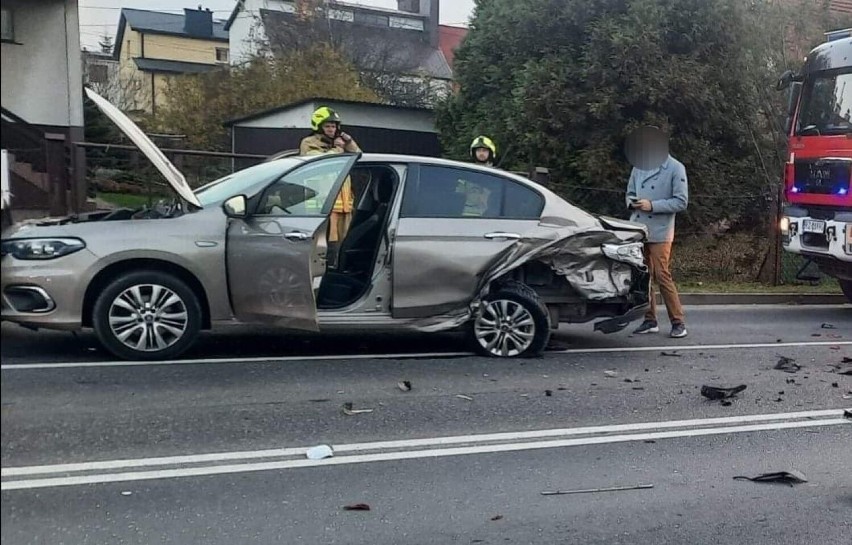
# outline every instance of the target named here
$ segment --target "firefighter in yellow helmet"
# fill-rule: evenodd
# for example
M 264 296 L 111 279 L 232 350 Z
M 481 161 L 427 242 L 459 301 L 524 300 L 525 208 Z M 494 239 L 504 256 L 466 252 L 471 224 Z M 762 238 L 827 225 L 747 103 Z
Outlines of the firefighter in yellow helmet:
M 300 148 L 300 155 L 312 155 L 328 153 L 356 153 L 361 151 L 354 139 L 349 135 L 341 130 L 341 118 L 334 109 L 324 106 L 313 112 L 311 119 L 312 134 L 301 141 Z M 329 253 L 329 259 L 333 265 L 336 261 L 336 253 L 331 249 L 337 246 L 345 237 L 352 219 L 354 206 L 354 194 L 352 188 L 351 179 L 347 177 L 335 201 L 330 218 L 328 241 L 330 246 Z
M 470 149 L 471 160 L 475 163 L 489 166 L 493 166 L 496 159 L 497 149 L 495 144 L 492 139 L 484 135 L 480 135 L 475 138 L 471 144 Z
M 470 217 L 484 217 L 488 209 L 491 196 L 491 189 L 480 184 L 466 180 L 460 178 L 457 191 L 465 195 L 465 204 L 463 215 Z M 469 150 L 471 159 L 476 165 L 492 166 L 496 157 L 496 145 L 489 137 L 480 135 L 476 137 L 471 144 Z

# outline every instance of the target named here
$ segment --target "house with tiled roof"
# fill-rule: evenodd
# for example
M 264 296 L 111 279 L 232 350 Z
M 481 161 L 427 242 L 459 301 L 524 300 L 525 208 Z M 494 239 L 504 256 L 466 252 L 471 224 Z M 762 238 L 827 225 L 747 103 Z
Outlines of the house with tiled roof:
M 229 61 L 229 36 L 224 21 L 214 20 L 212 10 L 198 9 L 185 9 L 182 14 L 123 8 L 121 12 L 113 54 L 119 65 L 119 82 L 122 109 L 131 112 L 156 113 L 157 106 L 165 100 L 164 94 L 169 76 L 204 73 L 227 65 Z
M 380 8 L 336 0 L 328 0 L 319 3 L 317 8 L 309 13 L 302 13 L 305 5 L 293 0 L 239 0 L 224 27 L 229 33 L 232 63 L 242 63 L 256 56 L 284 52 L 320 41 L 332 43 L 344 53 L 362 73 L 393 77 L 398 84 L 414 88 L 427 82 L 436 91 L 449 90 L 453 77 L 450 55 L 462 38 L 452 28 L 439 25 L 439 0 L 398 0 L 398 9 Z

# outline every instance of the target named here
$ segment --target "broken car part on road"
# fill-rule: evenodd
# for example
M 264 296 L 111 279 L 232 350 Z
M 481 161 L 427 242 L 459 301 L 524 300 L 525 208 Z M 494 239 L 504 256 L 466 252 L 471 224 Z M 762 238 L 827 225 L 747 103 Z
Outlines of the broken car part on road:
M 787 471 L 775 472 L 761 474 L 754 477 L 742 476 L 743 475 L 733 477 L 734 480 L 746 480 L 761 483 L 779 483 L 791 485 L 791 487 L 796 484 L 807 483 L 808 481 L 804 474 L 795 470 L 791 470 Z
M 746 390 L 747 386 L 745 385 L 739 385 L 735 387 L 720 387 L 704 385 L 701 389 L 701 395 L 712 400 L 721 400 L 730 398 L 735 396 L 742 391 Z
M 650 489 L 654 488 L 654 484 L 639 484 L 641 485 L 614 487 L 602 488 L 583 489 L 563 491 L 543 491 L 539 494 L 545 496 L 564 495 L 581 494 L 606 492 Z

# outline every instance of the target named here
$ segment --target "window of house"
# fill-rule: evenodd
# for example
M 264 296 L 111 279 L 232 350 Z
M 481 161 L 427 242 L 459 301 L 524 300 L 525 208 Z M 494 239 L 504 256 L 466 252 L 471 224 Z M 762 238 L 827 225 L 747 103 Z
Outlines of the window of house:
M 368 13 L 357 11 L 354 15 L 354 23 L 380 27 L 389 27 L 389 16 Z
M 93 64 L 88 66 L 87 75 L 88 81 L 91 83 L 97 83 L 102 84 L 107 83 L 108 75 L 108 66 L 101 64 Z
M 216 48 L 216 62 L 229 62 L 229 50 L 226 48 Z
M 532 189 L 521 184 L 502 177 L 471 170 L 448 167 L 421 166 L 419 178 L 415 183 L 407 183 L 403 200 L 402 215 L 406 217 L 439 218 L 506 219 L 538 219 L 544 206 L 543 197 Z
M 2 20 L 0 24 L 2 28 L 2 35 L 1 37 L 3 42 L 15 42 L 13 11 L 9 8 L 0 8 L 0 14 L 2 14 Z

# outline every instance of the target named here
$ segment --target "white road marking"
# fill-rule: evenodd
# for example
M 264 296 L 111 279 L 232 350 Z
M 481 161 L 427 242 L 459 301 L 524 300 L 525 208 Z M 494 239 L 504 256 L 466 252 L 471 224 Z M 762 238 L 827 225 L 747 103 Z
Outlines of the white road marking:
M 319 460 L 306 459 L 201 467 L 63 477 L 22 480 L 4 481 L 0 487 L 3 491 L 92 484 L 217 475 L 362 463 L 393 461 L 477 454 L 484 454 L 602 444 L 700 436 L 840 425 L 850 425 L 849 420 L 842 418 L 791 422 L 777 422 L 742 426 L 657 432 L 532 442 L 393 452 L 344 456 Z
M 433 359 L 475 356 L 473 352 L 455 352 L 431 353 L 363 354 L 315 356 L 260 357 L 240 358 L 216 358 L 152 361 L 106 361 L 84 362 L 54 362 L 0 365 L 0 371 L 43 369 L 91 368 L 208 364 L 287 363 L 285 362 L 409 359 Z M 852 346 L 852 341 L 829 342 L 825 341 L 806 342 L 698 345 L 679 345 L 643 346 L 600 348 L 581 348 L 546 352 L 546 354 L 578 354 L 647 352 L 662 351 L 676 351 L 680 352 L 693 351 L 773 348 Z
M 844 408 L 795 412 L 747 415 L 713 418 L 639 423 L 527 431 L 440 437 L 406 440 L 387 441 L 332 445 L 335 453 L 372 451 L 377 450 L 395 450 L 465 444 L 476 444 L 513 441 L 520 441 L 579 435 L 612 434 L 625 432 L 650 431 L 678 428 L 720 426 L 736 424 L 823 418 L 843 416 Z M 3 478 L 9 477 L 145 467 L 194 464 L 229 461 L 304 456 L 309 447 L 287 448 L 229 452 L 133 459 L 3 468 L 0 473 Z

